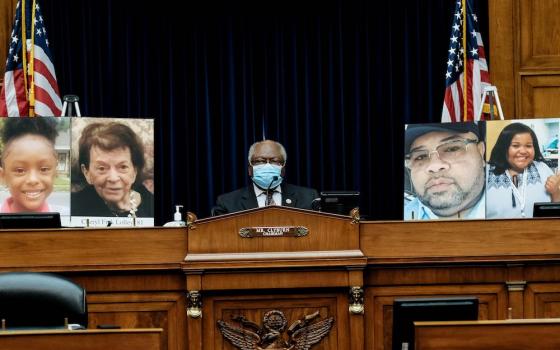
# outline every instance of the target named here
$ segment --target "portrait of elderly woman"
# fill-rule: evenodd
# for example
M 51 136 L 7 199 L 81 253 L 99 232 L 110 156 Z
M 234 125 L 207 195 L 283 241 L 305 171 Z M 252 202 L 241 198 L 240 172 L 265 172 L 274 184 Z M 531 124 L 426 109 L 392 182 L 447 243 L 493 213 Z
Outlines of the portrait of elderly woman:
M 124 122 L 108 121 L 94 121 L 84 126 L 78 140 L 78 178 L 82 180 L 82 188 L 71 195 L 71 216 L 116 217 L 154 217 L 154 201 L 153 194 L 144 186 L 146 161 L 145 156 L 145 148 L 142 140 L 133 129 Z M 86 118 L 91 121 L 97 118 Z

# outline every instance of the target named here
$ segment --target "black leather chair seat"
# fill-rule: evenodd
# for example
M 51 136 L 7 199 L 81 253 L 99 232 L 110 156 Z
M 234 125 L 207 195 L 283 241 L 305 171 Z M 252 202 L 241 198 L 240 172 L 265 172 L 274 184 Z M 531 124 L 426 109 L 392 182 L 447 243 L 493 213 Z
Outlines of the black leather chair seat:
M 7 328 L 20 328 L 63 327 L 66 317 L 69 323 L 75 323 L 87 327 L 88 316 L 87 311 L 86 292 L 82 287 L 71 281 L 57 275 L 44 273 L 17 272 L 0 274 L 0 318 L 5 320 Z

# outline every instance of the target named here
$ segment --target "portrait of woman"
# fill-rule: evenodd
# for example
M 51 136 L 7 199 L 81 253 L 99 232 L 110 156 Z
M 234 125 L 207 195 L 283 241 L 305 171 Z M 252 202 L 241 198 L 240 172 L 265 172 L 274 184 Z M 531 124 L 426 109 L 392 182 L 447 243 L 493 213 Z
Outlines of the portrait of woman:
M 124 123 L 112 120 L 107 121 L 96 121 L 88 123 L 82 128 L 78 143 L 78 154 L 79 178 L 83 180 L 82 188 L 71 195 L 71 216 L 116 217 L 154 217 L 154 201 L 153 194 L 143 185 L 146 164 L 144 144 L 142 140 L 132 128 Z
M 522 123 L 516 122 L 505 126 L 498 136 L 496 143 L 492 150 L 487 169 L 487 195 L 486 218 L 512 218 L 533 217 L 533 203 L 540 202 L 560 201 L 559 178 L 546 163 L 542 153 L 536 133 L 531 127 Z

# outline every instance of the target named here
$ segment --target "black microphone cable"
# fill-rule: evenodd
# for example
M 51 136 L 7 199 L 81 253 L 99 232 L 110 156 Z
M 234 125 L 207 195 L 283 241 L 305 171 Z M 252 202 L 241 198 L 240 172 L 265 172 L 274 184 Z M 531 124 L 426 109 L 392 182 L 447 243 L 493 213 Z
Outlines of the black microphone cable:
M 265 206 L 269 206 L 272 199 L 272 195 L 270 192 L 271 187 L 274 182 L 278 180 L 278 176 L 273 176 L 273 178 L 269 185 L 268 186 L 266 190 L 266 197 Z

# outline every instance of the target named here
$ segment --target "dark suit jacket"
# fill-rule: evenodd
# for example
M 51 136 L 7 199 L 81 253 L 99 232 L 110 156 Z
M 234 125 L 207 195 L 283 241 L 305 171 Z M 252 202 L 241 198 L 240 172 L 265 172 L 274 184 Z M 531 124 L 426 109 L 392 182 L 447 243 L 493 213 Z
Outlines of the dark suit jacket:
M 232 192 L 221 195 L 218 197 L 216 205 L 212 210 L 212 215 L 220 215 L 259 207 L 252 183 L 249 187 L 242 188 Z M 317 191 L 313 189 L 283 183 L 281 184 L 282 200 L 282 206 L 293 207 L 303 209 L 312 209 L 311 204 L 314 199 L 319 197 Z

